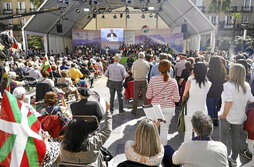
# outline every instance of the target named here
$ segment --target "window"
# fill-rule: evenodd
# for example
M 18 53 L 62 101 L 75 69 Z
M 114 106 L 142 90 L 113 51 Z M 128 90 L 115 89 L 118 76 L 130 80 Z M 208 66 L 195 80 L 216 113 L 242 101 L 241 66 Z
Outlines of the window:
M 30 9 L 31 7 L 32 9 L 36 7 L 35 6 L 31 1 L 30 5 Z
M 3 5 L 4 9 L 12 9 L 12 3 L 10 2 L 4 2 Z
M 26 17 L 22 17 L 21 20 L 22 25 L 25 25 L 26 23 Z
M 18 9 L 25 9 L 25 2 L 18 2 Z
M 249 23 L 249 17 L 247 16 L 242 16 L 242 23 Z
M 215 25 L 216 23 L 217 25 L 217 16 L 210 16 L 210 19 L 211 23 Z
M 250 7 L 251 5 L 251 0 L 244 0 L 244 7 Z
M 202 1 L 204 0 L 196 0 L 195 6 L 196 4 L 197 8 L 198 6 L 202 6 L 203 5 Z
M 227 26 L 231 26 L 232 25 L 234 20 L 233 21 L 234 17 L 232 16 L 225 16 L 225 25 Z

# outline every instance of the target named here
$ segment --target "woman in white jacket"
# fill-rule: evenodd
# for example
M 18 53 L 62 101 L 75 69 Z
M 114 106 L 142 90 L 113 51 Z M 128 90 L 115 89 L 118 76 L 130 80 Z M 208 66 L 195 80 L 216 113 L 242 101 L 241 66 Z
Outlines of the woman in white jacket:
M 221 109 L 219 113 L 220 123 L 219 133 L 220 141 L 224 143 L 227 147 L 228 145 L 229 133 L 229 129 L 231 129 L 232 149 L 232 153 L 229 159 L 230 162 L 233 167 L 237 166 L 236 160 L 238 156 L 240 148 L 240 136 L 242 125 L 246 118 L 245 109 L 248 102 L 253 102 L 254 98 L 251 92 L 250 86 L 245 80 L 246 75 L 246 71 L 243 65 L 239 64 L 234 64 L 230 70 L 229 77 L 229 81 L 223 85 L 224 88 L 221 96 L 222 98 L 222 105 Z

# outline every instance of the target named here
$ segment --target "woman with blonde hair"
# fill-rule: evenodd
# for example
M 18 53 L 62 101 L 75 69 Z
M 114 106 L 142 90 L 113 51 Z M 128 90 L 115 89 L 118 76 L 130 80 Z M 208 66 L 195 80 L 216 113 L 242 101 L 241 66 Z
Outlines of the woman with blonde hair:
M 227 148 L 232 148 L 232 155 L 228 158 L 230 162 L 232 167 L 236 167 L 237 165 L 236 160 L 238 156 L 240 148 L 240 137 L 242 124 L 246 120 L 246 116 L 245 109 L 248 102 L 254 102 L 254 98 L 251 92 L 250 86 L 245 80 L 246 75 L 246 71 L 244 66 L 240 64 L 234 64 L 230 70 L 229 77 L 229 81 L 223 84 L 224 89 L 221 96 L 222 98 L 222 105 L 221 109 L 219 113 L 220 122 L 219 131 L 219 137 L 221 142 L 228 146 L 228 142 L 229 138 L 227 137 L 231 136 L 232 142 L 232 147 Z M 231 128 L 231 135 L 228 134 Z
M 136 129 L 135 134 L 135 140 L 133 141 L 127 141 L 125 145 L 125 155 L 127 159 L 128 160 L 132 161 L 151 166 L 160 166 L 161 163 L 164 155 L 164 149 L 162 143 L 161 145 L 157 124 L 152 121 L 147 119 L 143 119 L 140 123 Z
M 173 78 L 170 77 L 168 73 L 170 69 L 171 65 L 170 61 L 163 59 L 165 60 L 161 60 L 158 66 L 158 70 L 160 71 L 160 75 L 154 76 L 151 78 L 149 83 L 146 95 L 146 98 L 151 100 L 151 104 L 159 104 L 162 110 L 162 112 L 166 120 L 166 123 L 162 123 L 160 126 L 160 135 L 161 141 L 163 145 L 167 145 L 167 137 L 169 126 L 171 122 L 171 120 L 175 113 L 175 102 L 179 102 L 180 98 L 179 94 L 177 81 Z

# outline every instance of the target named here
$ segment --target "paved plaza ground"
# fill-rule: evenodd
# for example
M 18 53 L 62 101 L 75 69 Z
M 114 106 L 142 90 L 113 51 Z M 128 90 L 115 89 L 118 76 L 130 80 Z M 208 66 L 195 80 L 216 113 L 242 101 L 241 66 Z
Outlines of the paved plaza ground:
M 126 141 L 129 140 L 133 140 L 136 127 L 140 121 L 141 120 L 146 117 L 145 116 L 143 111 L 141 107 L 138 110 L 137 115 L 134 115 L 130 113 L 132 105 L 124 101 L 124 109 L 128 112 L 121 114 L 119 114 L 118 107 L 117 103 L 118 105 L 117 97 L 115 97 L 115 109 L 113 113 L 113 130 L 109 139 L 105 144 L 105 147 L 108 147 L 112 154 L 116 157 L 111 161 L 109 165 L 110 167 L 114 167 L 119 163 L 125 160 L 124 151 L 124 146 Z M 174 149 L 178 149 L 178 148 L 181 144 L 183 141 L 184 136 L 183 134 L 179 134 L 177 130 L 177 125 L 178 109 L 177 107 L 175 116 L 174 116 L 169 129 L 168 140 L 168 144 L 174 148 Z M 96 81 L 94 90 L 96 91 L 103 97 L 108 101 L 109 101 L 109 97 L 110 97 L 108 88 L 106 86 L 106 82 L 107 80 L 104 76 Z M 218 140 L 219 137 L 218 132 L 218 127 L 215 127 L 213 135 L 213 140 Z M 239 167 L 243 162 L 243 164 L 247 162 L 247 161 L 248 160 L 243 157 L 239 157 L 237 161 L 238 161 Z

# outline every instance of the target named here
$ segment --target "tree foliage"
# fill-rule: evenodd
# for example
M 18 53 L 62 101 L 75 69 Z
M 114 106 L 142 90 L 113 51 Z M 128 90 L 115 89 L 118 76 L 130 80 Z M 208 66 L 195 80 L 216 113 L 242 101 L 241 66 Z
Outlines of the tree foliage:
M 45 1 L 43 0 L 30 0 L 37 8 L 41 6 L 40 5 Z
M 225 11 L 229 10 L 231 4 L 231 0 L 211 0 L 211 2 L 209 6 L 209 8 L 210 12 L 217 13 L 225 12 Z
M 28 40 L 28 47 L 31 48 L 41 49 L 42 47 L 42 37 L 34 35 L 31 35 L 31 39 Z

